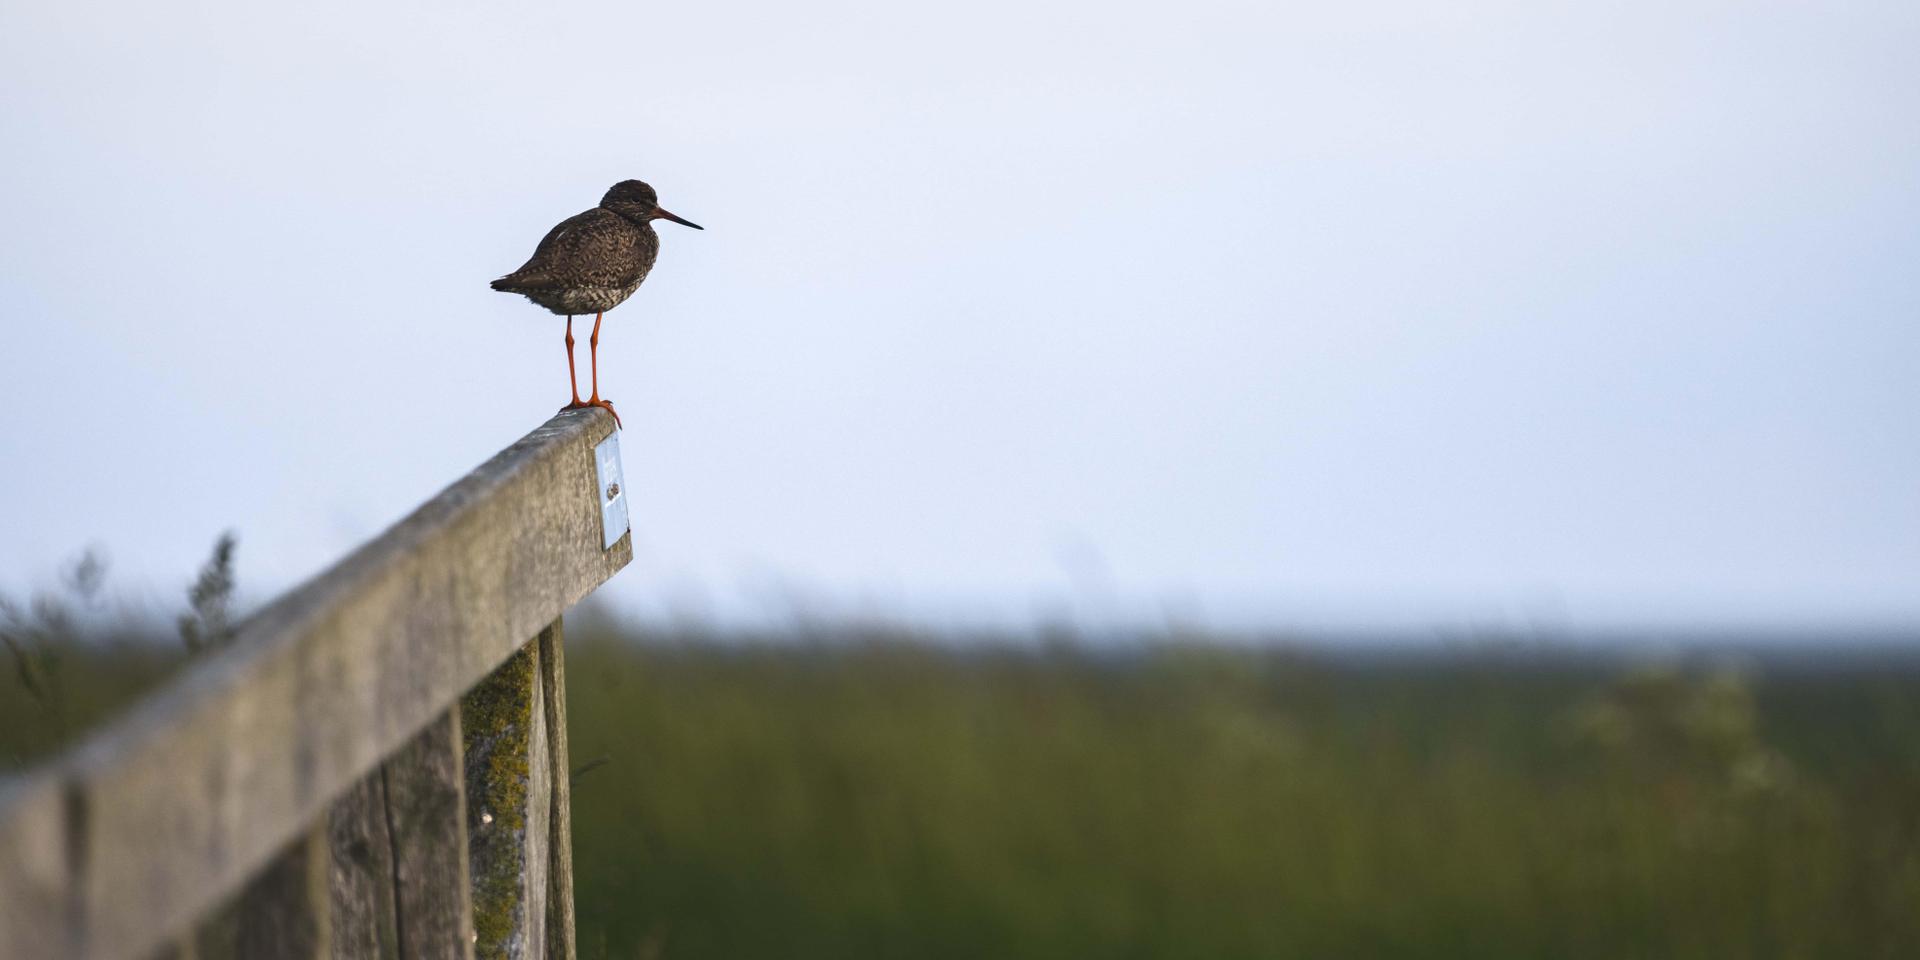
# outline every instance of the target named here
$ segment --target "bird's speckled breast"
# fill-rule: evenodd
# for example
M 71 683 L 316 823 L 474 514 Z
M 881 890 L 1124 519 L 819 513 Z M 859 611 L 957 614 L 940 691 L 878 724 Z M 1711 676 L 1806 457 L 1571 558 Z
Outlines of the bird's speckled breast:
M 611 310 L 629 298 L 639 288 L 641 280 L 636 280 L 632 283 L 621 287 L 607 286 L 589 286 L 573 287 L 547 293 L 539 301 L 550 310 L 572 314 L 602 313 Z

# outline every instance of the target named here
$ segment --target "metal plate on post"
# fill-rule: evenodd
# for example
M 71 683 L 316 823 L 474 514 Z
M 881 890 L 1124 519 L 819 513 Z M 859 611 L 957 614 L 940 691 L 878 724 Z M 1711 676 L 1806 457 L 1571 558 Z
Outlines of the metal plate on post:
M 625 488 L 619 442 L 620 431 L 616 429 L 595 447 L 595 453 L 603 527 L 603 548 L 612 548 L 630 528 L 627 493 Z

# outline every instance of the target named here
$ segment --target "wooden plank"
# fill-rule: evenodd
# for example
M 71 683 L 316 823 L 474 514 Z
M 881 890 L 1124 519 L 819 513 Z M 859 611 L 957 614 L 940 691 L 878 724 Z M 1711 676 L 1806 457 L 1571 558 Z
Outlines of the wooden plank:
M 384 766 L 360 781 L 330 807 L 328 814 L 332 951 L 335 960 L 399 960 L 395 890 L 394 848 L 389 829 Z
M 293 843 L 245 886 L 240 898 L 236 956 L 280 960 L 331 960 L 330 877 L 329 829 L 322 822 Z
M 495 457 L 352 555 L 243 624 L 232 644 L 170 685 L 54 768 L 36 776 L 65 781 L 73 861 L 64 868 L 36 853 L 41 879 L 16 879 L 14 867 L 0 870 L 10 897 L 19 885 L 30 898 L 42 880 L 78 891 L 70 908 L 6 915 L 20 943 L 60 942 L 77 911 L 82 936 L 64 956 L 95 960 L 145 958 L 218 903 L 319 817 L 328 804 L 449 706 L 468 688 L 631 558 L 630 537 L 603 551 L 593 448 L 614 426 L 606 414 L 592 410 L 563 413 Z M 15 821 L 48 816 L 42 806 L 8 804 L 0 808 L 0 843 L 13 844 L 33 832 Z
M 544 957 L 546 942 L 551 792 L 549 755 L 539 642 L 536 638 L 463 698 L 461 708 L 466 753 L 465 758 L 472 901 L 476 938 L 473 955 L 480 960 Z
M 539 636 L 546 728 L 549 742 L 551 797 L 549 853 L 550 857 L 546 956 L 551 960 L 574 960 L 577 955 L 571 839 L 570 800 L 571 771 L 567 732 L 567 710 L 564 663 L 564 634 L 562 620 L 557 620 Z
M 450 710 L 383 765 L 389 835 L 393 838 L 396 923 L 400 956 L 412 960 L 471 960 L 473 937 L 467 835 L 463 737 L 458 710 Z
M 77 852 L 70 848 L 80 835 L 69 819 L 69 806 L 61 782 L 48 779 L 11 781 L 0 792 L 0 810 L 7 812 L 0 820 L 0 949 L 0 953 L 23 960 L 57 960 L 75 955 L 80 918 L 73 890 L 71 863 Z
M 172 943 L 161 948 L 160 952 L 155 956 L 154 960 L 198 960 L 201 956 L 197 935 L 193 932 L 181 937 Z

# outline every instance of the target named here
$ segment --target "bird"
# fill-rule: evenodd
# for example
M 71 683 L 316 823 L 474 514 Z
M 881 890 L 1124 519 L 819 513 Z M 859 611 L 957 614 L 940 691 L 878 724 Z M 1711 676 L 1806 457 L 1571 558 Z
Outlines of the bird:
M 555 314 L 567 316 L 566 343 L 572 400 L 562 410 L 600 407 L 612 414 L 619 426 L 619 416 L 610 401 L 599 397 L 597 382 L 597 348 L 603 315 L 628 299 L 649 275 L 659 251 L 659 239 L 650 222 L 662 218 L 696 229 L 705 229 L 660 207 L 655 189 L 639 180 L 624 180 L 610 187 L 597 206 L 560 222 L 541 239 L 530 259 L 518 269 L 490 283 L 492 290 L 522 295 Z M 578 396 L 574 354 L 573 317 L 593 311 L 596 317 L 590 339 L 592 383 L 590 399 L 583 401 Z

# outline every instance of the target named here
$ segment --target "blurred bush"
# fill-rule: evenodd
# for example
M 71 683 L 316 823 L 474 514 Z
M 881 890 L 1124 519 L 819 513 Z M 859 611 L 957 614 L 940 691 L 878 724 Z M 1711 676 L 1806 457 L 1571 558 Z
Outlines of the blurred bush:
M 57 587 L 33 592 L 24 599 L 0 591 L 0 655 L 6 662 L 5 679 L 0 681 L 0 773 L 19 768 L 56 751 L 159 680 L 179 657 L 154 642 L 154 628 L 111 607 L 104 594 L 109 564 L 99 550 L 81 552 L 62 572 Z

